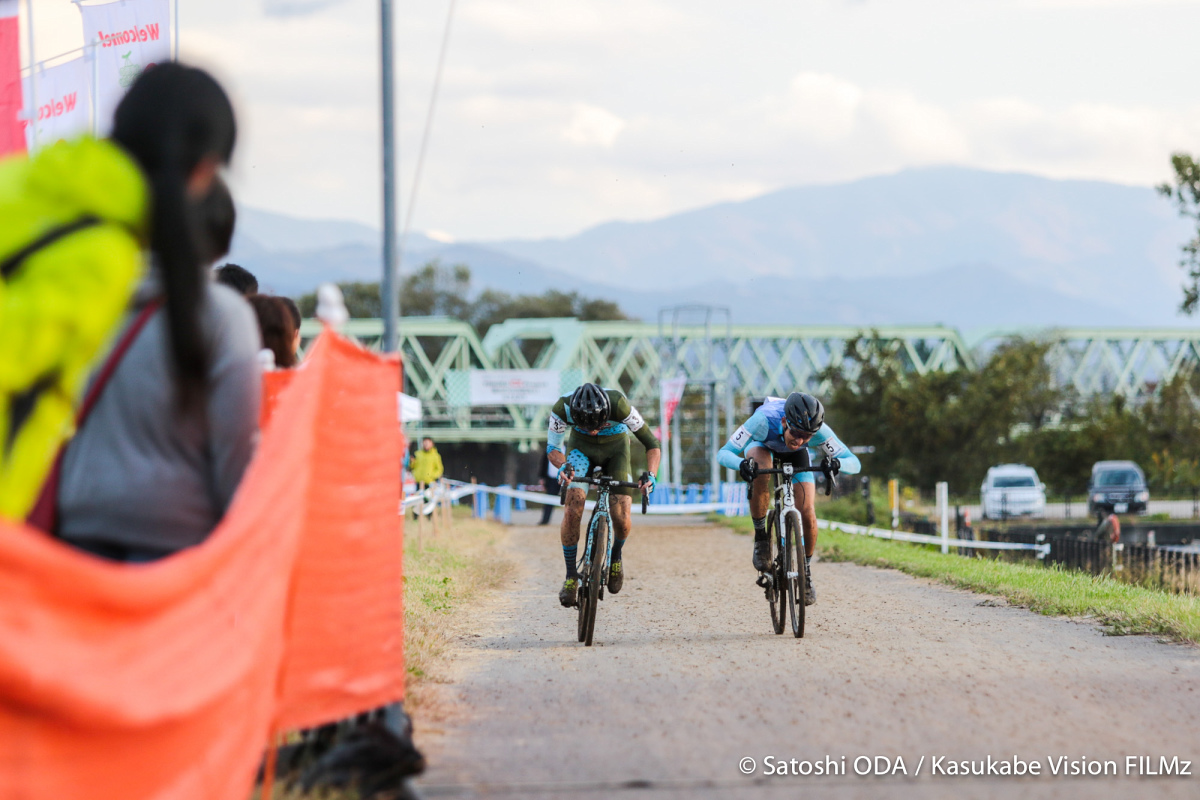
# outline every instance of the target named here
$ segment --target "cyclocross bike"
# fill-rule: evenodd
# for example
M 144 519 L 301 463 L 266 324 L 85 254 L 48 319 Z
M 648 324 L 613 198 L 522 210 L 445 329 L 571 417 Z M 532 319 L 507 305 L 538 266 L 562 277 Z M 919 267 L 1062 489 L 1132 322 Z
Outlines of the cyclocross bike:
M 588 525 L 586 542 L 577 565 L 580 581 L 578 593 L 578 641 L 592 647 L 597 605 L 603 598 L 611 561 L 613 537 L 609 536 L 611 521 L 609 506 L 610 490 L 617 488 L 640 488 L 638 483 L 621 481 L 602 475 L 598 466 L 590 477 L 575 476 L 570 483 L 583 483 L 596 486 L 598 494 L 594 510 Z M 564 505 L 567 490 L 570 484 L 564 483 L 560 491 L 560 499 Z M 648 497 L 643 491 L 642 498 L 642 514 L 647 513 Z
M 771 544 L 771 570 L 759 574 L 757 585 L 764 588 L 774 632 L 782 635 L 790 611 L 793 634 L 798 639 L 804 635 L 807 583 L 803 527 L 794 500 L 793 475 L 802 472 L 820 472 L 825 476 L 826 496 L 831 493 L 836 472 L 827 465 L 796 467 L 789 462 L 775 458 L 774 468 L 759 470 L 757 474 L 773 474 L 774 507 L 768 511 L 767 523 L 768 537 Z

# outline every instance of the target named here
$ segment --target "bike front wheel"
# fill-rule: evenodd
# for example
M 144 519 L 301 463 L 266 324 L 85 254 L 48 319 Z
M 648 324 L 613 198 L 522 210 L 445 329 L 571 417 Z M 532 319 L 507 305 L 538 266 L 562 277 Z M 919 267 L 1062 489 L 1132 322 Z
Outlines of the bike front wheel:
M 801 523 L 797 513 L 789 512 L 785 519 L 785 551 L 787 555 L 787 568 L 788 604 L 790 608 L 793 634 L 797 638 L 802 638 L 804 634 L 807 591 L 807 575 Z
M 591 563 L 585 567 L 588 575 L 586 587 L 582 587 L 581 600 L 586 595 L 586 615 L 581 611 L 581 617 L 586 616 L 585 620 L 581 618 L 581 624 L 584 628 L 582 641 L 588 646 L 592 646 L 596 615 L 599 602 L 600 590 L 608 578 L 603 574 L 607 551 L 608 523 L 606 518 L 602 517 L 595 521 L 593 538 Z
M 584 642 L 587 635 L 588 605 L 588 599 L 589 578 L 586 567 L 580 574 L 576 605 L 577 609 L 577 637 L 579 642 Z
M 782 634 L 786 623 L 786 603 L 784 597 L 784 591 L 782 563 L 782 555 L 779 544 L 780 540 L 779 531 L 780 520 L 777 510 L 772 510 L 768 512 L 767 525 L 767 531 L 770 544 L 771 570 L 769 574 L 770 584 L 766 590 L 773 630 L 775 634 Z

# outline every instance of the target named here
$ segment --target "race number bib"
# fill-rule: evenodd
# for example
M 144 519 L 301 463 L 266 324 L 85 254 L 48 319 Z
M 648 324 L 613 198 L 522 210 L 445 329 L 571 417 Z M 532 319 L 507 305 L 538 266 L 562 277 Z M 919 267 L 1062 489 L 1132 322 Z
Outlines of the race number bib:
M 627 426 L 631 432 L 636 432 L 645 426 L 645 422 L 636 408 L 631 408 L 630 414 L 622 422 Z
M 554 414 L 549 414 L 549 429 L 552 433 L 559 434 L 564 434 L 568 431 L 568 426 L 566 422 Z
M 736 448 L 741 449 L 745 448 L 752 440 L 752 435 L 744 425 L 738 428 L 731 437 L 730 441 Z
M 840 448 L 837 445 L 834 440 L 830 439 L 822 443 L 818 448 L 829 457 L 835 457 Z

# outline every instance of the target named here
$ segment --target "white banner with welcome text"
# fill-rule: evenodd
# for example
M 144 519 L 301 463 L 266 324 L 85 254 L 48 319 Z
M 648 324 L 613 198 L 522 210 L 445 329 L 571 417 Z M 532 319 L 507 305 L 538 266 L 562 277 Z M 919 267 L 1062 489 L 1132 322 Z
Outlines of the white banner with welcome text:
M 471 370 L 469 377 L 470 405 L 553 405 L 560 397 L 560 374 L 558 370 L 515 370 L 496 369 L 492 370 Z
M 98 77 L 97 120 L 101 134 L 107 134 L 111 129 L 113 113 L 124 94 L 144 69 L 154 64 L 170 60 L 170 0 L 118 0 L 104 5 L 81 5 L 85 42 L 98 44 L 96 50 Z
M 25 125 L 26 147 L 32 153 L 35 134 L 38 149 L 43 148 L 62 140 L 69 140 L 89 132 L 90 123 L 90 62 L 81 57 L 51 67 L 39 70 L 23 79 L 24 95 L 26 99 L 36 97 L 38 106 L 34 123 Z M 36 80 L 36 93 L 31 91 L 30 82 Z

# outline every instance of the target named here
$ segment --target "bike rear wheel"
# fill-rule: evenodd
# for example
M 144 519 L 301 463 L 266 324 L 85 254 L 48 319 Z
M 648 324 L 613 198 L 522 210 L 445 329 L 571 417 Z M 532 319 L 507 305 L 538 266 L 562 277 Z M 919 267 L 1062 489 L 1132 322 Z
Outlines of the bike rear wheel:
M 788 601 L 790 607 L 793 634 L 797 639 L 804 636 L 807 584 L 806 566 L 802 536 L 802 529 L 798 514 L 790 512 L 785 517 L 785 540 L 788 565 L 787 569 Z
M 606 580 L 607 576 L 602 575 L 607 554 L 608 540 L 608 528 L 607 519 L 602 517 L 596 521 L 593 539 L 591 564 L 587 566 L 588 576 L 586 591 L 587 603 L 586 626 L 584 641 L 585 646 L 592 646 L 596 615 L 599 602 L 600 591 Z
M 780 522 L 778 512 L 773 509 L 768 512 L 767 523 L 767 532 L 770 545 L 771 584 L 766 590 L 773 630 L 775 634 L 782 634 L 786 623 L 786 603 L 783 596 L 784 586 L 782 582 L 781 557 L 779 545 L 779 526 Z

